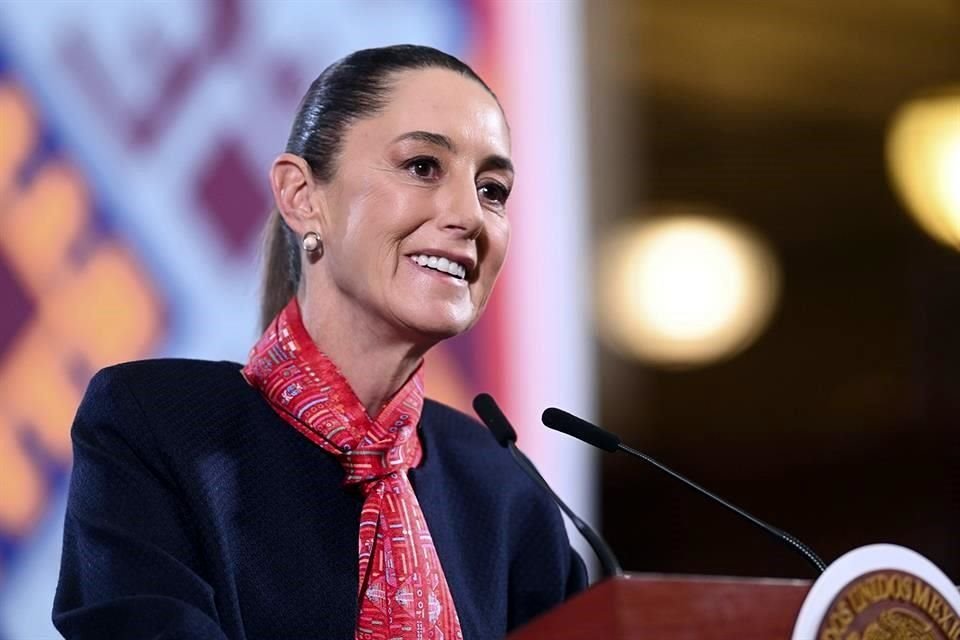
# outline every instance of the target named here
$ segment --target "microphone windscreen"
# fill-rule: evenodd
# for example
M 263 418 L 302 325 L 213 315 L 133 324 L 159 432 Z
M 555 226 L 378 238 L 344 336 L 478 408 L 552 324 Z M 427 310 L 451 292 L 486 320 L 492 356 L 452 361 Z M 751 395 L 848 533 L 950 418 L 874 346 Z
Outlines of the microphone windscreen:
M 517 440 L 517 434 L 494 400 L 489 394 L 481 393 L 473 399 L 473 408 L 482 421 L 486 424 L 497 441 L 502 447 L 506 447 Z
M 576 438 L 601 449 L 612 452 L 617 451 L 621 441 L 619 437 L 565 411 L 555 408 L 547 408 L 542 415 L 542 421 L 545 426 Z

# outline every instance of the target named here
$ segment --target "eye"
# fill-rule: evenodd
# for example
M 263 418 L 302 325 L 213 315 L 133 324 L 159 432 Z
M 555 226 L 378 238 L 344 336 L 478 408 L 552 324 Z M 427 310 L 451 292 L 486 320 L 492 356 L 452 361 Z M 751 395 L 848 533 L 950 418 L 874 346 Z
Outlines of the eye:
M 487 201 L 501 206 L 505 205 L 510 193 L 509 189 L 497 182 L 490 182 L 478 186 L 478 193 Z
M 419 157 L 408 161 L 404 166 L 407 171 L 416 177 L 423 180 L 434 180 L 440 178 L 441 169 L 439 161 L 435 158 L 431 157 Z

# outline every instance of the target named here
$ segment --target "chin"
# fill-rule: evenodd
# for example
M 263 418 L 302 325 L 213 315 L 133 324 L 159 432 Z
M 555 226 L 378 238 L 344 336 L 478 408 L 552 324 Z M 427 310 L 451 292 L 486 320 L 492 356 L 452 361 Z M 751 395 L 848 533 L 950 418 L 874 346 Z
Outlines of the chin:
M 404 323 L 412 332 L 428 341 L 437 342 L 454 337 L 466 331 L 472 327 L 476 319 L 475 314 L 452 313 L 432 314 L 427 316 L 422 309 L 410 322 Z

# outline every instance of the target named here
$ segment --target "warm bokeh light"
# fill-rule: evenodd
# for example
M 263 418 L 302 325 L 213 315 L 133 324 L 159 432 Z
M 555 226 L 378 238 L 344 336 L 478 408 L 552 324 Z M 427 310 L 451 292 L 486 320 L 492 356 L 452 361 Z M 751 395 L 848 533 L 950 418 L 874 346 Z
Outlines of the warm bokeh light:
M 738 224 L 711 217 L 696 215 L 669 215 L 615 229 L 600 247 L 600 278 L 599 323 L 602 337 L 614 348 L 652 363 L 670 366 L 689 366 L 705 364 L 733 355 L 751 343 L 766 325 L 778 297 L 779 277 L 773 255 L 756 236 Z
M 888 136 L 887 158 L 894 182 L 909 211 L 926 231 L 938 240 L 955 248 L 960 248 L 960 85 L 922 95 L 905 104 L 895 116 Z

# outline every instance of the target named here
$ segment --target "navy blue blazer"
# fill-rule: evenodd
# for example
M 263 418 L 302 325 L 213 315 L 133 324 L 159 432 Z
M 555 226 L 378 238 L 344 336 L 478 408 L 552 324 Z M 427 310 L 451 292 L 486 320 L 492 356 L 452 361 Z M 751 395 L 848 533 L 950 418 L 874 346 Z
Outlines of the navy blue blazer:
M 129 363 L 104 369 L 92 379 L 72 426 L 74 459 L 65 524 L 61 570 L 53 611 L 54 624 L 67 639 L 352 639 L 358 607 L 357 547 L 361 494 L 342 485 L 343 471 L 338 462 L 283 421 L 241 376 L 238 363 L 170 359 Z M 453 596 L 466 640 L 494 639 L 546 611 L 586 585 L 584 565 L 570 547 L 559 512 L 480 423 L 444 405 L 427 400 L 419 426 L 425 459 L 409 476 L 424 513 Z

